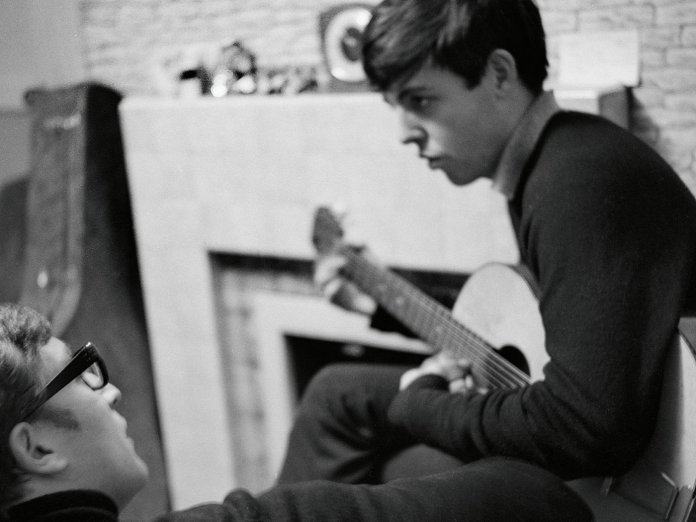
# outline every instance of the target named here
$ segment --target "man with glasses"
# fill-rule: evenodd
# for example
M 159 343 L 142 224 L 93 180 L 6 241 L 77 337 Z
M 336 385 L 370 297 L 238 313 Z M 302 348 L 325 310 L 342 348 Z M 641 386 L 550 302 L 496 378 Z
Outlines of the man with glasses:
M 52 336 L 49 323 L 37 313 L 26 308 L 8 305 L 0 308 L 0 390 L 2 445 L 0 449 L 0 505 L 21 498 L 25 499 L 66 490 L 96 490 L 103 493 L 119 506 L 125 505 L 144 485 L 148 476 L 147 467 L 136 452 L 132 441 L 127 434 L 127 422 L 113 408 L 121 396 L 119 389 L 108 383 L 108 373 L 94 346 L 88 343 L 73 355 L 63 342 Z M 101 502 L 88 494 L 85 501 L 101 509 Z M 32 513 L 15 513 L 15 519 L 31 519 Z
M 52 336 L 50 325 L 44 317 L 27 307 L 0 304 L 0 520 L 30 522 L 68 521 L 113 522 L 118 520 L 118 513 L 146 483 L 147 467 L 138 455 L 127 433 L 127 421 L 113 409 L 122 394 L 111 384 L 105 364 L 92 344 L 88 343 L 74 353 L 60 340 Z M 483 518 L 468 518 L 469 521 L 483 520 L 586 521 L 592 519 L 581 501 L 553 476 L 530 475 L 528 464 L 498 458 L 431 481 L 403 480 L 380 486 L 359 486 L 316 481 L 273 488 L 255 498 L 243 490 L 234 490 L 219 504 L 206 504 L 162 515 L 157 522 L 198 521 L 376 521 L 413 522 L 460 520 L 460 515 L 472 509 L 476 496 L 453 495 L 449 503 L 432 503 L 431 497 L 443 480 L 454 480 L 468 491 L 490 488 L 507 490 L 500 477 L 521 483 L 522 498 L 511 496 L 499 505 L 480 510 Z M 532 501 L 549 515 L 541 520 L 529 508 L 531 493 L 543 485 L 550 493 Z

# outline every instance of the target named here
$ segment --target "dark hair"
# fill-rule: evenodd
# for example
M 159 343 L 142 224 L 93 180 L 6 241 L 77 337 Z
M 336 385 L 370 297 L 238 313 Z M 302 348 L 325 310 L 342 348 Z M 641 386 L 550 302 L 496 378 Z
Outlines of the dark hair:
M 42 364 L 39 350 L 51 339 L 51 327 L 48 321 L 37 312 L 27 307 L 11 304 L 0 304 L 0 506 L 17 498 L 22 480 L 22 475 L 9 447 L 9 435 L 14 426 L 20 421 L 23 412 L 33 401 L 44 384 L 41 375 Z
M 383 92 L 395 83 L 406 80 L 427 63 L 447 69 L 462 77 L 469 89 L 478 85 L 484 73 L 488 58 L 494 49 L 504 49 L 514 57 L 521 82 L 534 94 L 540 93 L 547 74 L 548 64 L 544 31 L 539 11 L 533 0 L 385 0 L 374 8 L 371 20 L 363 33 L 363 66 L 372 85 Z

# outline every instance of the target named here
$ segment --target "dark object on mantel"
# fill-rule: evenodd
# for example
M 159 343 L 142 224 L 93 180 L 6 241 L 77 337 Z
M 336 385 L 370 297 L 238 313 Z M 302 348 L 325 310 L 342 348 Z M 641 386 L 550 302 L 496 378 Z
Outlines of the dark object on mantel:
M 122 96 L 108 87 L 86 83 L 64 88 L 31 90 L 24 95 L 32 115 L 31 148 L 31 169 L 26 178 L 3 188 L 0 203 L 12 198 L 13 206 L 1 211 L 0 218 L 7 219 L 17 232 L 0 236 L 2 250 L 9 243 L 11 255 L 0 258 L 4 264 L 0 300 L 21 302 L 42 312 L 52 321 L 55 335 L 75 348 L 90 340 L 98 346 L 113 376 L 113 381 L 124 393 L 118 408 L 128 420 L 130 435 L 150 470 L 150 481 L 124 513 L 124 517 L 139 520 L 148 519 L 168 509 L 169 504 L 142 294 L 124 156 L 117 108 Z
M 219 97 L 234 94 L 254 94 L 258 88 L 256 57 L 241 41 L 233 40 L 222 45 L 219 63 L 211 75 L 211 84 L 207 90 L 214 96 Z

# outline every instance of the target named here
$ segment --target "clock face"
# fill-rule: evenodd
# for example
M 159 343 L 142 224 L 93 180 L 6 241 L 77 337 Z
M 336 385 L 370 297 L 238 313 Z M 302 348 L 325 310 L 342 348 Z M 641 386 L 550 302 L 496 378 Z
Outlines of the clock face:
M 366 80 L 361 60 L 361 46 L 362 34 L 371 17 L 370 10 L 365 6 L 353 6 L 338 10 L 330 19 L 326 25 L 324 36 L 324 49 L 328 70 L 332 77 L 343 82 L 352 83 L 360 83 Z

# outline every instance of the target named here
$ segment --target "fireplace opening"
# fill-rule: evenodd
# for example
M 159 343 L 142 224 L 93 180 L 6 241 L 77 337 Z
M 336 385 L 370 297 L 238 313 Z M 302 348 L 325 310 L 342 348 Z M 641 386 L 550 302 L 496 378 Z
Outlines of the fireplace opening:
M 227 420 L 234 459 L 232 465 L 235 481 L 253 492 L 261 492 L 273 484 L 283 458 L 288 436 L 299 399 L 313 376 L 328 364 L 345 362 L 418 366 L 430 350 L 421 341 L 369 328 L 369 318 L 342 310 L 320 295 L 312 282 L 312 261 L 243 255 L 211 254 L 211 260 L 218 331 L 221 346 L 220 357 L 228 416 Z M 457 294 L 466 279 L 466 274 L 395 270 L 399 275 L 439 292 Z
M 345 362 L 364 364 L 386 364 L 412 366 L 418 366 L 426 355 L 421 353 L 415 353 L 362 344 L 337 342 L 327 340 L 296 336 L 285 336 L 289 359 L 292 384 L 295 398 L 301 398 L 312 377 L 320 370 L 329 364 Z

